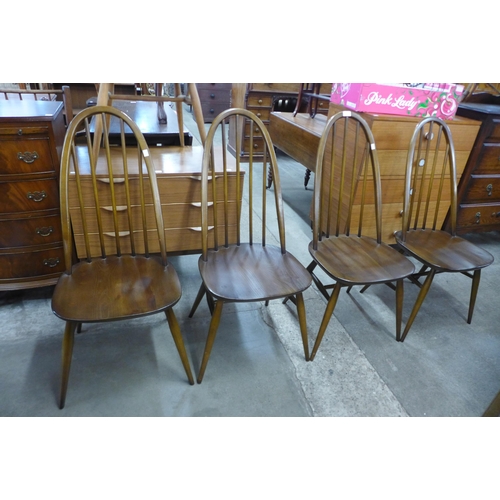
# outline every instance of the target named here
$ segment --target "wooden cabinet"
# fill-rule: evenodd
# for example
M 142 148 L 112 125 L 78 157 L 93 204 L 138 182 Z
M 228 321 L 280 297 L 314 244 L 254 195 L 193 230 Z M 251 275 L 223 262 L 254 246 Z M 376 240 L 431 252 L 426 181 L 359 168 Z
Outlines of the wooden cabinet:
M 60 219 L 58 179 L 60 158 L 65 131 L 62 103 L 53 101 L 10 101 L 0 102 L 0 291 L 54 285 L 64 268 L 64 262 Z
M 196 83 L 197 88 L 201 104 L 204 121 L 206 123 L 211 123 L 216 116 L 226 109 L 230 108 L 231 98 L 231 93 L 232 83 Z
M 497 104 L 466 102 L 459 105 L 458 115 L 481 121 L 481 126 L 458 187 L 458 204 L 457 229 L 458 233 L 491 231 L 500 229 L 500 98 Z
M 201 170 L 203 150 L 201 144 L 190 147 L 151 147 L 150 151 L 156 173 L 165 227 L 167 250 L 169 254 L 197 253 L 201 251 Z M 98 195 L 105 239 L 104 244 L 108 252 L 116 248 L 114 240 L 116 236 L 112 215 L 106 207 L 111 204 L 106 200 L 109 195 L 109 178 L 100 172 L 98 163 Z M 92 256 L 100 255 L 100 246 L 96 216 L 95 203 L 90 175 L 82 175 L 82 195 L 86 206 L 87 222 L 90 234 L 89 242 Z M 75 203 L 70 209 L 77 254 L 80 259 L 86 255 L 82 221 L 80 211 Z M 230 238 L 235 242 L 236 234 L 236 170 L 229 171 L 228 191 L 233 194 L 227 210 L 235 231 Z M 130 251 L 130 245 L 127 220 L 119 220 L 119 227 L 123 233 L 121 245 L 123 251 Z M 124 190 L 123 179 L 118 177 L 115 181 L 115 191 L 119 205 L 126 205 Z M 137 176 L 132 175 L 130 179 L 132 201 L 139 197 L 138 180 Z M 213 181 L 217 184 L 218 201 L 222 200 L 224 189 L 222 177 L 216 175 Z M 70 199 L 77 200 L 78 196 L 75 179 L 70 178 Z M 145 197 L 149 218 L 154 216 L 152 205 L 151 193 L 147 191 Z M 151 252 L 159 252 L 158 240 L 152 232 L 149 247 Z M 134 240 L 138 249 L 144 246 L 142 234 L 137 233 Z M 224 205 L 217 203 L 219 222 L 223 220 Z M 112 150 L 112 158 L 118 166 L 121 152 Z M 224 239 L 223 227 L 219 227 L 219 238 Z M 213 204 L 209 209 L 209 218 L 213 212 Z M 139 210 L 135 216 L 140 219 L 141 215 Z M 245 173 L 241 172 L 241 184 Z M 83 155 L 79 159 L 82 166 Z
M 297 96 L 301 85 L 300 83 L 232 83 L 231 107 L 235 107 L 247 109 L 253 112 L 268 126 L 270 121 L 270 115 L 272 111 L 293 112 L 295 108 L 297 100 Z M 248 158 L 249 144 L 249 130 L 247 127 L 243 134 L 242 160 Z M 230 123 L 229 138 L 229 149 L 235 155 L 236 132 Z M 261 135 L 254 135 L 254 150 L 263 154 L 263 141 Z M 328 102 L 321 100 L 318 104 L 318 108 L 324 107 L 328 110 Z M 323 90 L 328 89 L 331 93 L 331 84 L 325 84 Z

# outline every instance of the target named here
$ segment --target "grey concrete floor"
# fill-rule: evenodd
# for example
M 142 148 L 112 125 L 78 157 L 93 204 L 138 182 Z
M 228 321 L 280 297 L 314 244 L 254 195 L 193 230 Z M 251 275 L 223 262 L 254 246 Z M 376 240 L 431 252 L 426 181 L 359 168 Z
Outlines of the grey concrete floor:
M 462 276 L 438 276 L 405 342 L 397 343 L 394 338 L 394 293 L 386 286 L 373 287 L 361 294 L 355 288 L 349 295 L 343 292 L 315 360 L 309 363 L 304 360 L 296 312 L 293 304 L 274 301 L 266 307 L 261 303 L 226 305 L 203 383 L 192 387 L 188 384 L 164 317 L 157 315 L 128 322 L 86 325 L 76 340 L 66 405 L 61 411 L 57 405 L 63 323 L 52 314 L 50 306 L 52 288 L 0 293 L 0 416 L 409 416 L 480 416 L 500 389 L 500 306 L 495 279 L 499 276 L 500 254 L 500 236 L 497 232 L 466 236 L 495 254 L 495 264 L 484 270 L 473 322 L 468 326 L 465 320 L 471 281 Z M 278 153 L 284 200 L 288 249 L 306 266 L 310 260 L 307 247 L 311 234 L 308 218 L 313 178 L 307 191 L 303 185 L 304 168 L 283 154 Z M 192 319 L 187 317 L 200 283 L 197 265 L 198 255 L 171 257 L 183 285 L 183 297 L 175 308 L 193 371 L 197 374 L 208 327 L 209 313 L 203 302 Z M 310 346 L 314 340 L 327 301 L 312 286 L 305 294 Z M 405 288 L 404 318 L 408 317 L 417 289 L 409 283 Z

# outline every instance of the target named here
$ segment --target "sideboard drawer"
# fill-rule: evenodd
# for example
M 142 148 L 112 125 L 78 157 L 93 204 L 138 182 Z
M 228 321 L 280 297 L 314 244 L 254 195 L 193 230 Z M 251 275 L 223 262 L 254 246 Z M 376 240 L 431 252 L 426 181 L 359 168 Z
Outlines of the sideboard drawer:
M 54 166 L 51 157 L 49 140 L 41 139 L 23 139 L 25 140 L 5 141 L 0 141 L 0 175 L 10 175 L 54 172 Z
M 31 217 L 19 219 L 5 220 L 0 220 L 0 248 L 11 248 L 56 243 L 62 241 L 62 236 L 60 218 L 58 214 L 41 217 Z
M 0 279 L 20 279 L 24 278 L 58 274 L 64 271 L 65 267 L 63 246 L 53 248 L 20 253 L 0 254 Z
M 58 187 L 56 179 L 42 179 L 44 180 L 32 181 L 6 182 L 0 182 L 0 213 L 13 213 L 55 209 L 59 209 L 59 198 Z
M 481 152 L 481 157 L 478 165 L 477 165 L 474 174 L 485 174 L 500 173 L 500 144 L 497 145 L 489 144 L 484 146 Z
M 500 202 L 500 177 L 478 177 L 472 174 L 470 181 L 464 203 L 491 203 Z
M 470 228 L 488 226 L 497 226 L 500 222 L 500 203 L 496 204 L 460 205 L 458 212 L 457 223 L 459 227 Z
M 491 141 L 500 142 L 500 119 L 493 119 L 492 121 L 493 127 L 490 133 L 487 138 L 488 141 Z

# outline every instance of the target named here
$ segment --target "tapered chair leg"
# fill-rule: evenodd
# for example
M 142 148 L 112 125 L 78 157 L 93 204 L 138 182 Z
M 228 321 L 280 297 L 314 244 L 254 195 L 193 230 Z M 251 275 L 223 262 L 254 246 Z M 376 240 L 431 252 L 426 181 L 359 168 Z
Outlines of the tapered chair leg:
M 223 300 L 217 300 L 215 304 L 215 308 L 211 320 L 208 334 L 202 361 L 197 379 L 197 383 L 201 385 L 203 378 L 213 345 L 215 339 L 221 316 L 223 305 Z
M 421 288 L 418 296 L 409 318 L 406 324 L 404 331 L 400 340 L 402 342 L 404 341 L 420 308 L 427 294 L 436 273 L 436 272 L 433 268 L 427 276 Z
M 172 336 L 174 341 L 183 365 L 190 384 L 194 386 L 194 379 L 191 370 L 184 344 L 177 319 L 172 308 L 168 308 L 165 312 Z
M 192 307 L 188 316 L 191 318 L 194 314 L 197 308 L 206 292 L 206 290 L 204 284 L 202 283 L 199 289 L 199 290 Z
M 73 349 L 74 343 L 74 336 L 78 323 L 69 321 L 66 321 L 62 347 L 62 368 L 60 392 L 59 405 L 60 409 L 64 409 L 70 371 Z
M 478 290 L 481 276 L 481 268 L 474 271 L 471 291 L 469 307 L 467 323 L 469 324 L 471 323 L 474 309 Z
M 396 340 L 400 342 L 401 335 L 402 317 L 404 294 L 404 283 L 402 279 L 401 280 L 397 280 L 396 285 Z
M 315 356 L 323 337 L 327 327 L 336 305 L 340 293 L 341 287 L 341 283 L 337 282 L 331 295 L 328 302 L 317 337 L 310 356 L 309 360 L 313 361 Z
M 306 317 L 306 313 L 304 301 L 302 293 L 297 293 L 295 300 L 297 307 L 298 314 L 302 340 L 304 351 L 306 361 L 309 361 L 309 350 L 307 328 Z

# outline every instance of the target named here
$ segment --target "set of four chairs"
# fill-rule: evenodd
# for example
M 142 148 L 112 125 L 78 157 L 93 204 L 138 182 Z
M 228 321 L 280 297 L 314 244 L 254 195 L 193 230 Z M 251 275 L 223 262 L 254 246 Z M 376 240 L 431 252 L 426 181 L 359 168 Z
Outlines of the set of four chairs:
M 402 229 L 396 235 L 397 247 L 383 243 L 381 218 L 382 198 L 377 150 L 369 127 L 362 117 L 352 112 L 341 112 L 329 119 L 319 144 L 314 187 L 313 235 L 309 248 L 312 260 L 306 268 L 287 250 L 283 203 L 276 155 L 267 129 L 257 116 L 245 109 L 228 109 L 212 122 L 204 144 L 201 191 L 201 255 L 199 259 L 201 285 L 189 316 L 193 315 L 205 296 L 212 315 L 197 382 L 202 382 L 220 321 L 224 303 L 231 302 L 269 301 L 276 299 L 290 300 L 296 305 L 305 359 L 314 360 L 342 288 L 362 285 L 387 284 L 396 290 L 396 340 L 404 341 L 436 274 L 442 272 L 461 272 L 473 278 L 468 320 L 470 324 L 482 269 L 494 260 L 490 254 L 456 235 L 456 172 L 453 142 L 448 127 L 440 119 L 426 118 L 416 128 L 408 153 Z M 131 318 L 164 312 L 190 384 L 194 381 L 180 329 L 173 309 L 181 296 L 181 286 L 177 273 L 168 259 L 163 217 L 154 168 L 146 142 L 135 122 L 111 106 L 96 106 L 81 112 L 69 125 L 64 145 L 61 166 L 61 209 L 66 269 L 55 288 L 52 301 L 53 312 L 66 322 L 63 341 L 60 409 L 65 405 L 75 334 L 82 324 Z M 101 242 L 101 256 L 92 255 L 86 238 L 87 258 L 76 260 L 68 198 L 70 177 L 80 186 L 81 133 L 77 133 L 83 125 L 85 130 L 90 176 L 94 185 L 95 211 Z M 126 225 L 131 244 L 125 249 L 118 244 L 112 253 L 104 245 L 95 170 L 99 148 L 107 162 L 110 194 L 107 200 L 117 235 Z M 313 348 L 310 354 L 303 292 L 314 282 L 328 302 Z M 107 135 L 107 115 L 120 122 L 122 166 L 118 174 L 111 160 L 111 148 Z M 408 278 L 422 288 L 402 334 L 403 281 Z M 433 215 L 446 188 L 451 196 L 451 234 L 440 230 Z M 133 200 L 128 165 L 134 163 L 141 166 L 137 173 L 142 194 L 146 185 L 152 194 L 152 217 L 143 195 Z M 95 146 L 89 130 L 91 117 L 100 117 L 103 125 L 102 145 Z M 240 181 L 240 153 L 244 136 L 249 136 L 250 152 L 245 167 L 245 182 Z M 236 156 L 229 155 L 227 146 L 228 124 L 231 119 L 236 131 Z M 264 138 L 264 159 L 253 160 L 254 133 Z M 137 141 L 133 162 L 125 143 L 125 128 L 132 131 Z M 236 171 L 237 203 L 228 199 L 228 178 Z M 124 201 L 117 202 L 112 176 L 119 176 L 125 189 Z M 268 162 L 275 183 L 272 192 L 266 188 Z M 321 268 L 334 283 L 323 284 L 315 268 Z M 151 238 L 159 241 L 160 253 L 150 251 Z M 423 263 L 419 272 L 406 254 Z M 78 187 L 82 218 L 85 213 L 81 191 Z M 218 189 L 223 191 L 224 199 L 218 203 Z

